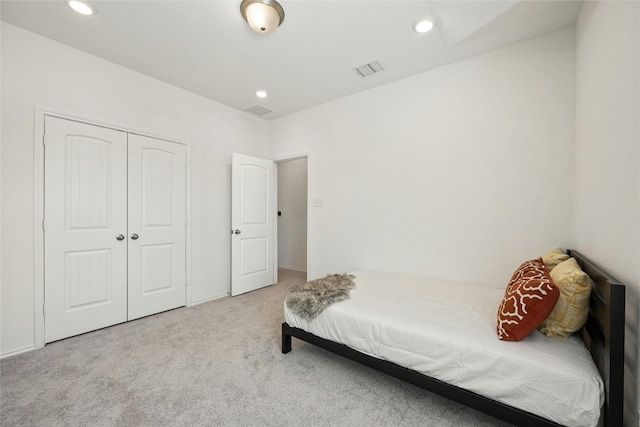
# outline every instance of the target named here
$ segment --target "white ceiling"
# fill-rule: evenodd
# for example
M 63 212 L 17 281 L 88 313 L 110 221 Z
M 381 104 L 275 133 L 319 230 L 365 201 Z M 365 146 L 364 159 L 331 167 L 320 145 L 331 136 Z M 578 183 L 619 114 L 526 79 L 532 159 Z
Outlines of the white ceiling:
M 260 35 L 251 31 L 239 12 L 241 0 L 177 1 L 93 0 L 98 12 L 96 16 L 84 17 L 73 12 L 64 1 L 2 0 L 0 4 L 2 20 L 95 55 L 242 111 L 258 103 L 273 111 L 261 117 L 269 120 L 364 90 L 414 75 L 436 67 L 575 24 L 582 1 L 497 1 L 489 0 L 455 1 L 279 0 L 285 11 L 285 21 L 273 34 Z M 362 80 L 352 69 L 376 59 L 386 67 L 385 71 Z M 417 34 L 412 29 L 413 22 L 426 14 L 438 19 L 437 27 L 429 34 Z M 268 99 L 258 99 L 254 94 L 260 88 L 269 92 Z

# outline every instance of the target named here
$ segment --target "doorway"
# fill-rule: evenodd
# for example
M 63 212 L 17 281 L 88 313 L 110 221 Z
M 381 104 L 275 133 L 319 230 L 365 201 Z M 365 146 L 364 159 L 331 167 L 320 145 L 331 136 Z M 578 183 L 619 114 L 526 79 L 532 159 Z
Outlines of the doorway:
M 278 267 L 296 271 L 307 272 L 307 218 L 308 196 L 308 160 L 307 156 L 277 161 L 277 206 L 278 212 L 277 235 Z

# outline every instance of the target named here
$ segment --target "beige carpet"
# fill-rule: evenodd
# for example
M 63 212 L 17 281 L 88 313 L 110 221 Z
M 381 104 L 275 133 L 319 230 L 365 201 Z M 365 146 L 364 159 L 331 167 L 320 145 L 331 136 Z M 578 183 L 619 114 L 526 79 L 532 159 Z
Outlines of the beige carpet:
M 283 298 L 287 288 L 304 281 L 303 273 L 281 270 L 279 284 L 236 297 L 229 297 L 188 308 L 182 308 L 50 344 L 39 350 L 5 359 L 0 362 L 0 423 L 3 427 L 18 426 L 412 426 L 472 427 L 509 425 L 495 419 L 295 339 L 291 353 L 283 355 L 280 348 Z

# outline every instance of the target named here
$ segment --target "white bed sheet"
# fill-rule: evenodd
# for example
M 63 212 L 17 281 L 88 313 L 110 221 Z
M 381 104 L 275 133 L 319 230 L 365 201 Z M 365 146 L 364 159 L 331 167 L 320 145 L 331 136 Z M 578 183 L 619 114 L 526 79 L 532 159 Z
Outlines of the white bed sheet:
M 593 427 L 597 425 L 604 400 L 603 383 L 590 355 L 579 338 L 559 339 L 549 338 L 536 331 L 520 342 L 499 341 L 496 332 L 496 311 L 505 291 L 500 289 L 453 283 L 402 275 L 361 270 L 353 272 L 356 284 L 349 299 L 332 305 L 311 321 L 304 320 L 284 306 L 285 321 L 289 324 L 323 338 L 346 345 L 363 353 L 395 363 L 421 373 L 571 427 Z

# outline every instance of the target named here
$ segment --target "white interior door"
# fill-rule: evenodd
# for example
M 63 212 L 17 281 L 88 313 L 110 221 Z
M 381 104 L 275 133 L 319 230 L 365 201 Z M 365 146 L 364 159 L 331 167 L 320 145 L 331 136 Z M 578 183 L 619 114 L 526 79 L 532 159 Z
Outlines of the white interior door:
M 273 161 L 251 157 L 233 152 L 232 157 L 232 212 L 231 295 L 237 295 L 270 285 L 277 281 L 274 252 L 275 238 L 276 198 L 275 165 Z
M 45 220 L 43 225 L 45 230 L 45 343 L 126 321 L 127 317 L 127 295 L 126 291 L 127 269 L 127 133 L 57 118 L 47 117 L 45 121 Z
M 128 297 L 129 304 L 128 319 L 131 320 L 185 305 L 186 263 L 185 221 L 186 150 L 184 145 L 129 133 L 129 214 L 127 239 L 129 244 Z

